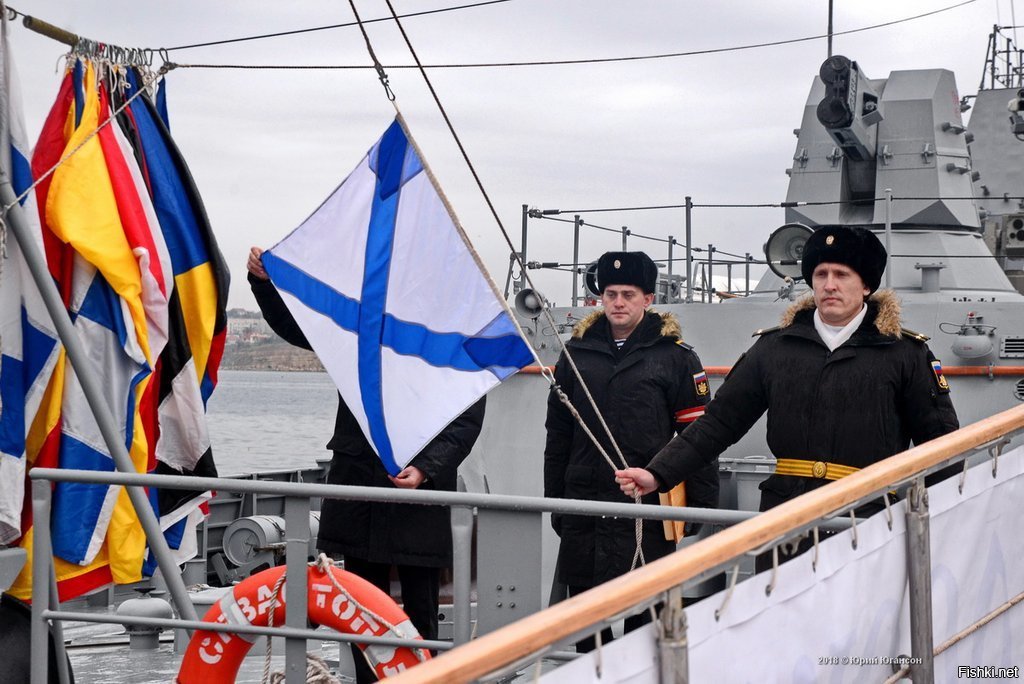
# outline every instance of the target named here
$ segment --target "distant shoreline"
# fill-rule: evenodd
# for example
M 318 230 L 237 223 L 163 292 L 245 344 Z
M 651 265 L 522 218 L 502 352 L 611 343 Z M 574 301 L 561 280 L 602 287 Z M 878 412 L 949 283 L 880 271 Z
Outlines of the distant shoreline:
M 221 370 L 262 371 L 295 372 L 301 371 L 310 372 L 324 372 L 325 370 L 317 357 L 313 352 L 295 347 L 277 338 L 250 343 L 234 343 L 226 345 L 220 366 Z

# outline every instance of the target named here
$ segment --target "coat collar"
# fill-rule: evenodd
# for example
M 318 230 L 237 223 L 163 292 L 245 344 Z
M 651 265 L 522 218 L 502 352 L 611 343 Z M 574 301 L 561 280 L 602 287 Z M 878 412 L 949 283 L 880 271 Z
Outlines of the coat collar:
M 634 342 L 634 346 L 649 344 L 663 338 L 667 338 L 678 341 L 682 341 L 681 328 L 678 320 L 673 314 L 658 312 L 649 308 L 633 333 L 637 338 Z M 574 341 L 593 340 L 598 340 L 603 344 L 608 338 L 608 321 L 602 308 L 591 313 L 577 323 L 571 336 Z
M 901 307 L 899 299 L 893 290 L 880 290 L 869 297 L 867 301 L 868 307 L 868 312 L 863 322 L 855 335 L 860 335 L 866 332 L 880 335 L 884 337 L 899 338 L 902 330 L 900 321 L 901 313 Z M 813 325 L 811 317 L 815 308 L 813 296 L 809 294 L 792 304 L 783 315 L 779 326 L 785 330 L 796 323 Z

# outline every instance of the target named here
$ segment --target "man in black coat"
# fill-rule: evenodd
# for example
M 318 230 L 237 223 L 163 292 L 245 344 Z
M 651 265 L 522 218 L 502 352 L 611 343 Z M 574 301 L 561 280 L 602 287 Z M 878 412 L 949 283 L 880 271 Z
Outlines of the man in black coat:
M 366 579 L 390 595 L 390 574 L 394 565 L 399 578 L 403 608 L 420 635 L 427 640 L 437 639 L 440 570 L 452 564 L 451 514 L 447 507 L 393 503 L 324 499 L 316 548 L 335 557 L 344 556 L 345 569 Z M 390 476 L 340 395 L 334 433 L 326 448 L 334 452 L 327 480 L 329 484 L 455 491 L 458 467 L 469 454 L 481 430 L 485 408 L 484 397 L 460 415 L 419 452 L 397 476 Z M 266 321 L 279 336 L 294 345 L 310 350 L 310 345 L 263 269 L 260 248 L 252 247 L 247 264 L 250 285 Z M 358 683 L 377 681 L 375 676 L 356 645 L 351 645 Z
M 776 472 L 763 482 L 760 510 L 764 511 L 899 452 L 958 429 L 959 425 L 940 366 L 921 335 L 901 328 L 899 302 L 892 290 L 876 293 L 886 261 L 885 249 L 874 234 L 861 227 L 827 227 L 818 229 L 806 242 L 801 266 L 804 278 L 813 286 L 813 296 L 797 302 L 786 312 L 780 327 L 757 332 L 759 339 L 739 360 L 702 417 L 664 448 L 645 469 L 630 468 L 617 473 L 623 493 L 647 492 L 668 487 L 699 469 L 741 438 L 767 409 L 767 445 L 777 460 Z M 879 511 L 882 502 L 861 506 L 862 515 Z
M 566 346 L 628 464 L 643 467 L 674 435 L 702 414 L 709 395 L 707 378 L 698 356 L 682 341 L 679 323 L 674 316 L 650 311 L 657 277 L 657 265 L 644 252 L 605 253 L 598 262 L 597 279 L 604 308 L 579 322 Z M 570 595 L 575 595 L 631 570 L 636 548 L 634 520 L 552 515 L 552 523 L 560 539 L 556 579 L 567 586 Z M 544 475 L 545 496 L 622 503 L 626 501 L 615 482 L 612 466 L 608 464 L 554 391 L 548 401 Z M 555 368 L 555 379 L 612 459 L 617 459 L 605 431 L 563 354 Z M 718 507 L 717 462 L 704 464 L 687 478 L 685 494 L 687 506 Z M 675 539 L 668 539 L 661 521 L 646 521 L 643 526 L 643 551 L 646 562 L 667 555 L 675 549 Z M 650 617 L 646 612 L 626 619 L 626 630 L 643 625 Z M 592 638 L 580 642 L 579 649 L 592 649 Z M 652 494 L 642 502 L 658 504 L 659 496 Z M 604 631 L 605 641 L 611 638 L 610 630 Z

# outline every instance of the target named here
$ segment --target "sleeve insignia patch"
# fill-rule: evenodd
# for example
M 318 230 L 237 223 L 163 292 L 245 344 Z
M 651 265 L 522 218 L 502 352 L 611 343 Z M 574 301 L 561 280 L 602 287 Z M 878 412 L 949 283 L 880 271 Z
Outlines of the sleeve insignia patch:
M 707 396 L 709 393 L 709 386 L 705 370 L 701 370 L 700 372 L 694 374 L 693 377 L 697 396 Z
M 941 392 L 950 392 L 950 387 L 942 371 L 941 361 L 933 360 L 930 362 L 938 387 Z

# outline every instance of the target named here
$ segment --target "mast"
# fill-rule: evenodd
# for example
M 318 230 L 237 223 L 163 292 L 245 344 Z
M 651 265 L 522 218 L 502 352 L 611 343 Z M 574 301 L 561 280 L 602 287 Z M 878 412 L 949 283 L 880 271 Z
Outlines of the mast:
M 832 46 L 833 32 L 833 0 L 828 0 L 827 41 L 827 58 L 831 58 L 833 54 Z

